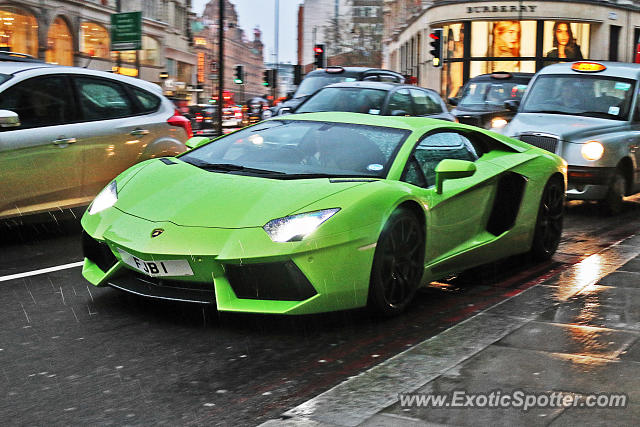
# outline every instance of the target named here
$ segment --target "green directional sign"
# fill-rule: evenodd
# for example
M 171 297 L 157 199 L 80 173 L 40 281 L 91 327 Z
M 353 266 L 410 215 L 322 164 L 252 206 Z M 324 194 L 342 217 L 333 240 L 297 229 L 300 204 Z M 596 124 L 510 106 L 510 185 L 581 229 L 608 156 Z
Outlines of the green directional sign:
M 138 50 L 142 47 L 141 39 L 142 31 L 142 23 L 141 11 L 135 12 L 117 13 L 111 15 L 111 51 Z

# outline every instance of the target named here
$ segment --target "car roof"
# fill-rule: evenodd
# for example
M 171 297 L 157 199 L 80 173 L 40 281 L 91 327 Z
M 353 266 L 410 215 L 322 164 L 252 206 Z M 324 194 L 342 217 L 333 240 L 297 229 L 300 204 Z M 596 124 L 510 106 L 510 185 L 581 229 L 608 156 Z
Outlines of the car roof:
M 107 71 L 103 71 L 80 67 L 64 66 L 44 63 L 6 62 L 0 62 L 0 73 L 12 75 L 22 72 L 40 69 L 45 70 L 54 70 L 58 73 L 82 74 L 115 79 L 130 84 L 158 94 L 162 94 L 162 88 L 155 83 L 136 78 L 113 73 Z
M 576 61 L 579 62 L 591 62 L 604 65 L 606 69 L 602 71 L 594 72 L 580 72 L 570 69 L 575 62 L 567 63 L 559 63 L 550 65 L 545 67 L 538 72 L 538 75 L 551 74 L 589 75 L 594 76 L 598 76 L 619 77 L 639 80 L 640 74 L 640 64 L 605 61 Z
M 334 67 L 329 67 L 321 69 L 317 69 L 308 73 L 305 78 L 309 76 L 313 76 L 323 74 L 347 74 L 351 75 L 358 74 L 362 74 L 371 72 L 375 73 L 378 72 L 382 72 L 395 75 L 400 77 L 404 77 L 396 71 L 386 69 L 366 67 L 348 67 L 336 66 Z M 332 72 L 327 70 L 335 69 L 339 69 L 341 68 L 345 71 Z
M 491 73 L 479 75 L 474 77 L 469 80 L 471 81 L 499 81 L 522 80 L 530 80 L 534 75 L 534 73 L 507 72 L 506 72 L 494 72 L 496 73 Z M 509 73 L 510 77 L 497 77 L 494 75 L 504 75 Z
M 341 82 L 328 85 L 321 89 L 320 90 L 327 88 L 345 87 L 350 88 L 363 88 L 372 89 L 387 90 L 387 91 L 398 88 L 420 89 L 429 91 L 433 90 L 412 85 L 400 83 L 388 82 L 366 81 L 355 81 L 351 82 Z

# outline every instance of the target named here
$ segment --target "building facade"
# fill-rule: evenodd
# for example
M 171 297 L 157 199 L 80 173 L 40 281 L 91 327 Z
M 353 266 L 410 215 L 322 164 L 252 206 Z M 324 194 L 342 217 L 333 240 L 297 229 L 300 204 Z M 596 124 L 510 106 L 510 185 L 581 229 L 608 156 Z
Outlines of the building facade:
M 584 59 L 633 62 L 640 33 L 640 2 L 625 0 L 615 2 L 591 0 L 549 1 L 467 1 L 437 0 L 430 2 L 416 2 L 409 0 L 385 0 L 385 31 L 383 63 L 390 68 L 417 77 L 419 85 L 437 90 L 445 96 L 453 96 L 462 84 L 475 75 L 496 71 L 535 72 L 549 63 Z M 443 67 L 433 67 L 428 35 L 436 28 L 443 28 Z M 409 9 L 403 8 L 406 3 L 414 7 Z
M 267 91 L 262 84 L 264 66 L 263 51 L 263 45 L 261 39 L 261 32 L 257 27 L 253 32 L 253 39 L 249 40 L 242 29 L 238 25 L 238 17 L 234 6 L 229 0 L 225 0 L 225 8 L 224 19 L 225 23 L 224 36 L 224 75 L 223 88 L 232 94 L 234 103 L 241 103 L 252 97 L 262 96 Z M 212 0 L 206 5 L 203 13 L 199 20 L 202 24 L 202 29 L 194 34 L 197 44 L 200 37 L 206 41 L 206 48 L 204 64 L 209 64 L 212 78 L 205 82 L 205 96 L 210 96 L 217 92 L 218 60 L 218 0 Z M 243 65 L 245 76 L 244 85 L 234 83 L 234 70 L 236 65 Z
M 171 84 L 171 94 L 189 97 L 189 87 L 193 84 L 196 57 L 191 51 L 191 38 L 189 32 L 191 0 L 121 0 L 121 12 L 142 11 L 142 49 L 138 51 L 127 51 L 117 53 L 111 51 L 110 29 L 111 15 L 117 11 L 115 0 L 28 0 L 12 1 L 0 0 L 0 50 L 25 53 L 48 62 L 63 65 L 86 66 L 93 69 L 112 70 L 119 62 L 121 73 L 138 76 L 143 79 L 161 84 L 160 71 L 168 71 L 169 77 L 164 83 Z

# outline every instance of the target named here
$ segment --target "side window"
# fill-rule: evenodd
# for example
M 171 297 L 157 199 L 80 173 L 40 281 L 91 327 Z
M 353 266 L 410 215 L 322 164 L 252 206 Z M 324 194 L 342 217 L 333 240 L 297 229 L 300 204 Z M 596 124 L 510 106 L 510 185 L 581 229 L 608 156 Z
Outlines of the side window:
M 161 101 L 158 97 L 148 92 L 141 89 L 135 88 L 131 88 L 135 96 L 141 104 L 142 108 L 142 112 L 147 113 L 153 112 L 157 110 L 159 105 Z
M 411 89 L 410 91 L 413 98 L 415 111 L 415 115 L 419 116 L 442 113 L 443 109 L 440 100 L 435 97 L 435 95 L 425 91 L 417 89 Z
M 394 111 L 403 111 L 409 115 L 414 115 L 412 103 L 410 95 L 409 90 L 405 89 L 401 89 L 393 93 L 389 101 L 388 108 L 388 114 L 392 115 Z
M 133 108 L 122 86 L 117 82 L 104 79 L 97 79 L 86 77 L 75 77 L 81 109 L 86 120 L 101 120 L 110 119 L 128 116 L 133 114 Z
M 452 132 L 440 132 L 428 136 L 419 143 L 415 150 L 414 155 L 422 170 L 427 181 L 427 186 L 435 185 L 435 168 L 443 159 L 455 159 L 471 161 L 475 161 L 479 157 L 472 143 L 464 136 L 458 133 Z
M 21 82 L 0 93 L 0 109 L 11 110 L 19 115 L 21 126 L 8 128 L 0 128 L 4 131 L 58 125 L 74 121 L 72 95 L 66 76 L 48 76 L 34 78 Z
M 412 155 L 409 160 L 404 176 L 402 180 L 405 182 L 421 187 L 427 187 L 423 173 L 419 164 Z

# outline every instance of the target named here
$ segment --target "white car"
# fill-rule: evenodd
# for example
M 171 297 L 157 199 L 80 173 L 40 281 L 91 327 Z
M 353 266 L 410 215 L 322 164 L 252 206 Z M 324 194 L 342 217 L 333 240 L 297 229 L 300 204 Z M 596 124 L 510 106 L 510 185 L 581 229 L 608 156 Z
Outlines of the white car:
M 185 141 L 191 136 L 191 125 L 162 94 L 161 88 L 153 83 L 129 77 L 82 68 L 57 66 L 36 62 L 0 62 L 0 219 L 88 204 L 102 188 L 118 174 L 136 163 L 153 157 L 170 156 L 186 151 Z

